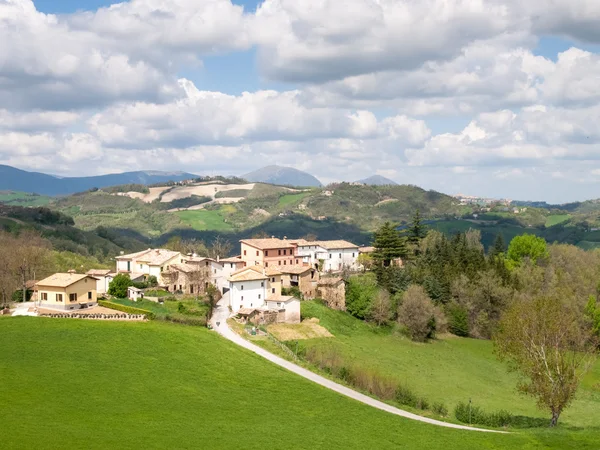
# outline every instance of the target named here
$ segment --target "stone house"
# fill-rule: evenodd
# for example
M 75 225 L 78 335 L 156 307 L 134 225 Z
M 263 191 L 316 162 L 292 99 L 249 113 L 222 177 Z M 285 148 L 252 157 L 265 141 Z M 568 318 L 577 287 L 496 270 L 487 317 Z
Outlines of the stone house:
M 336 277 L 329 277 L 325 278 L 321 278 L 317 284 L 317 291 L 316 293 L 317 297 L 323 299 L 329 308 L 345 311 L 346 307 L 345 302 L 345 283 L 342 278 Z

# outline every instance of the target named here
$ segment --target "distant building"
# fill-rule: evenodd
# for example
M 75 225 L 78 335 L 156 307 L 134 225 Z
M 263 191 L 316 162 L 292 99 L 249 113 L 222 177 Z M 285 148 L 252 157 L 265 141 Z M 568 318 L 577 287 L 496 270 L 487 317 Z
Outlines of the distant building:
M 37 296 L 41 307 L 44 307 L 68 310 L 78 309 L 91 307 L 97 304 L 96 279 L 86 274 L 78 274 L 71 270 L 69 273 L 57 273 L 38 282 L 35 287 L 37 291 Z
M 307 264 L 326 272 L 339 271 L 345 268 L 356 270 L 358 269 L 357 259 L 359 254 L 359 246 L 344 240 L 322 241 L 308 241 L 301 239 L 291 241 L 297 245 L 297 255 L 302 257 L 303 263 Z
M 109 286 L 115 275 L 111 270 L 105 269 L 92 269 L 87 272 L 87 275 L 96 279 L 96 290 L 98 295 L 105 294 L 108 292 Z
M 182 263 L 182 257 L 181 253 L 164 249 L 149 249 L 139 252 L 115 257 L 117 273 L 128 273 L 133 281 L 151 276 L 155 276 L 161 286 L 163 282 L 161 275 L 163 271 L 168 271 L 172 264 L 178 264 Z
M 267 267 L 272 266 L 301 264 L 301 260 L 295 254 L 295 245 L 285 239 L 269 238 L 264 239 L 245 239 L 241 240 L 241 259 L 245 262 L 247 266 L 260 265 Z

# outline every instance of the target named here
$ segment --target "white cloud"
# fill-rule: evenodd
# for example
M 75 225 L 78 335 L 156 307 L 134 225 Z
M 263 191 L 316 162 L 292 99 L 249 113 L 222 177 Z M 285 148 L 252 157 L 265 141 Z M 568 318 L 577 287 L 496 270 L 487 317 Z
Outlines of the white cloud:
M 40 111 L 25 113 L 17 113 L 4 109 L 0 109 L 0 130 L 21 131 L 32 131 L 49 130 L 67 127 L 74 124 L 80 119 L 81 115 L 73 112 L 49 111 Z

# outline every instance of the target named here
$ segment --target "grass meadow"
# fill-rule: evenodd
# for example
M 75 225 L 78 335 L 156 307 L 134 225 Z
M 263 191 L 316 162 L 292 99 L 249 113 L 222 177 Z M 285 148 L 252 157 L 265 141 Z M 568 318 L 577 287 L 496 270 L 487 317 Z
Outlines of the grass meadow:
M 157 322 L 135 323 L 3 316 L 0 320 L 0 341 L 6 344 L 0 354 L 1 397 L 0 419 L 3 449 L 29 448 L 44 449 L 217 448 L 278 449 L 308 448 L 347 449 L 379 448 L 442 449 L 485 449 L 597 448 L 597 442 L 582 433 L 572 432 L 557 433 L 548 431 L 503 435 L 446 429 L 394 416 L 348 399 L 286 371 L 202 328 Z

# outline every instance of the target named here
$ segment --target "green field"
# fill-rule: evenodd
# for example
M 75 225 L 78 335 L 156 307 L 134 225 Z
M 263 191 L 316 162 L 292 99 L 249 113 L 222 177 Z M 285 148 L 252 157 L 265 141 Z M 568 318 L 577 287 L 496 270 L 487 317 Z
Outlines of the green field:
M 234 228 L 230 224 L 226 222 L 222 210 L 202 210 L 192 210 L 176 212 L 182 222 L 196 230 L 201 231 L 211 230 L 228 231 L 232 230 Z
M 569 220 L 571 216 L 568 214 L 555 214 L 553 215 L 549 215 L 546 220 L 545 226 L 550 227 L 565 222 Z
M 302 192 L 302 193 L 282 195 L 279 199 L 278 206 L 284 208 L 298 203 L 311 194 L 311 192 Z
M 443 402 L 451 412 L 458 402 L 472 400 L 474 404 L 488 411 L 506 410 L 515 415 L 538 418 L 548 418 L 548 414 L 537 409 L 533 399 L 516 394 L 516 375 L 507 373 L 506 367 L 493 356 L 491 341 L 453 337 L 449 336 L 427 344 L 417 343 L 389 330 L 378 329 L 345 313 L 329 309 L 316 302 L 302 302 L 302 317 L 318 317 L 321 323 L 334 335 L 336 339 L 316 339 L 299 342 L 305 346 L 334 347 L 349 361 L 373 368 L 381 373 L 395 378 L 411 387 L 419 396 L 424 396 L 431 402 Z M 573 404 L 561 417 L 562 424 L 569 427 L 598 426 L 600 422 L 600 362 L 584 381 Z M 600 440 L 600 428 L 596 428 L 597 435 Z
M 29 193 L 20 192 L 14 191 L 0 191 L 0 203 L 4 203 L 16 206 L 45 206 L 49 204 L 51 199 L 50 197 Z

